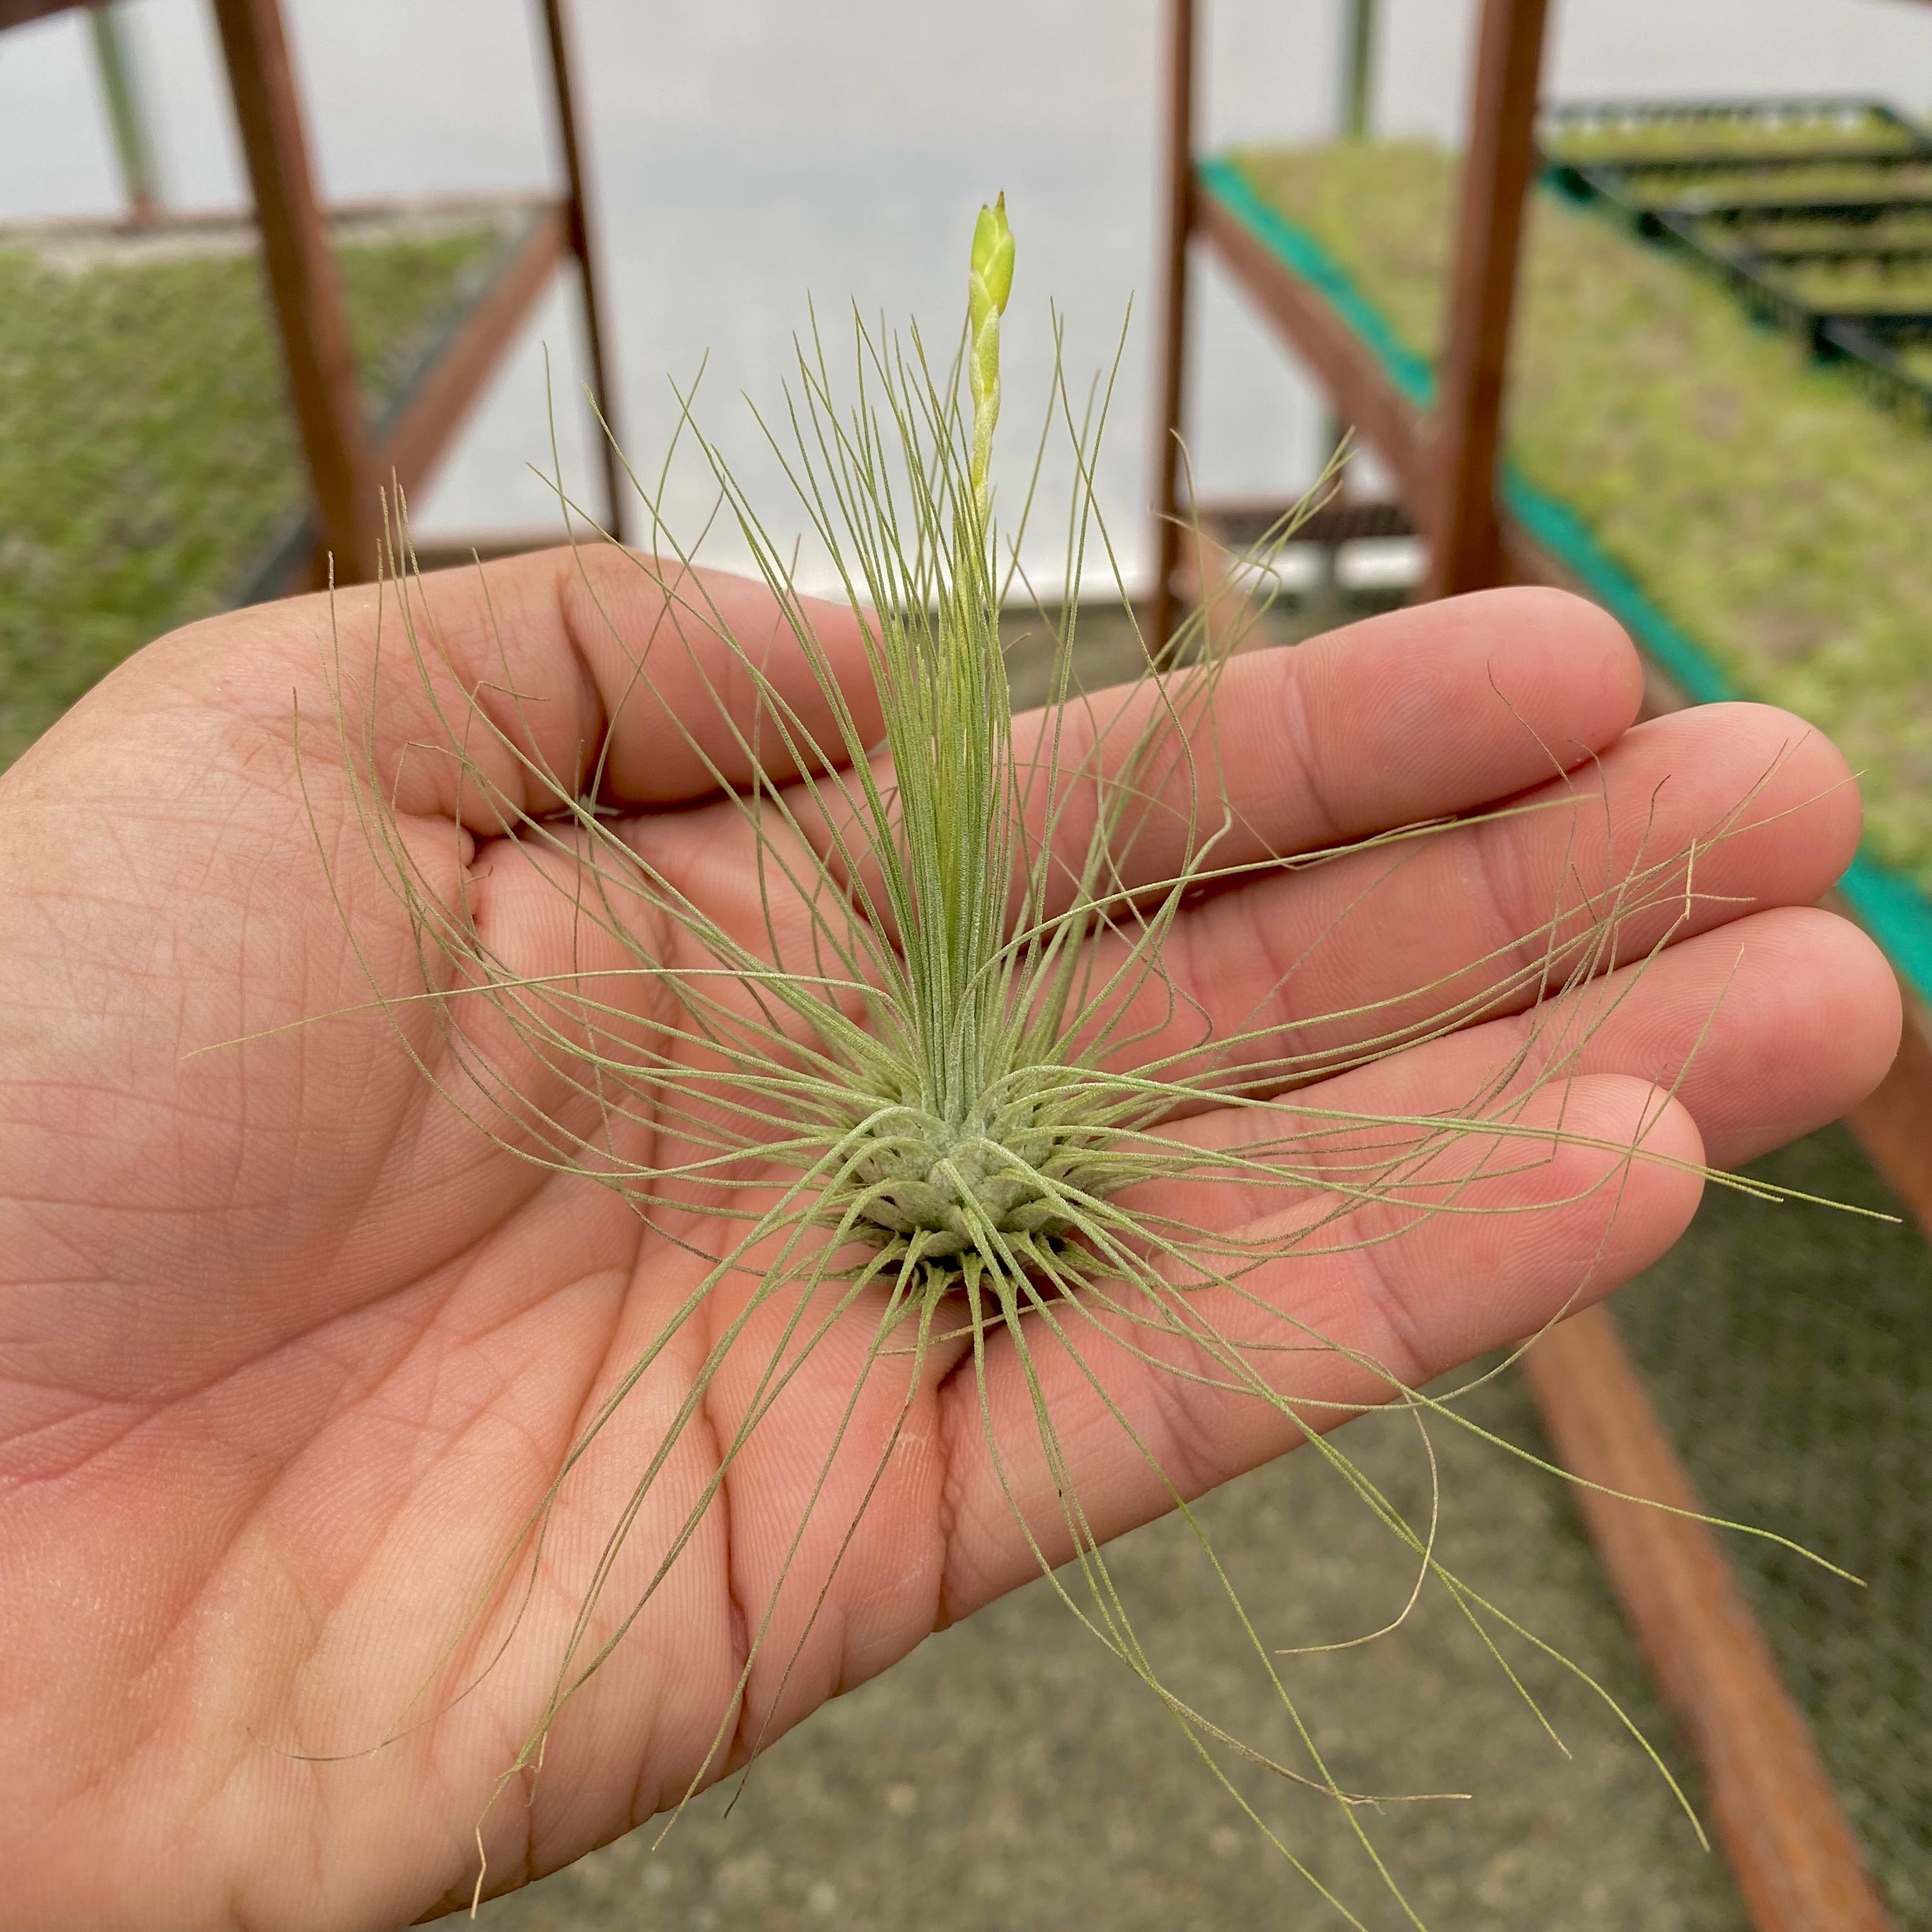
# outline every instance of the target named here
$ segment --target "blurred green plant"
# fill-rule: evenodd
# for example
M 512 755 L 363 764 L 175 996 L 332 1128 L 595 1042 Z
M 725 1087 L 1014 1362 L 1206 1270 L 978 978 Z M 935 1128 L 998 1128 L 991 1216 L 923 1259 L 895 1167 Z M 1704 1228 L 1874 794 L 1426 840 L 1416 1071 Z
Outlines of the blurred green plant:
M 162 632 L 232 603 L 249 570 L 303 503 L 303 484 L 277 346 L 252 254 L 160 254 L 118 262 L 111 254 L 72 268 L 26 246 L 0 248 L 0 766 L 10 761 L 79 696 L 129 653 Z M 491 254 L 497 231 L 484 226 L 431 238 L 407 236 L 347 243 L 339 255 L 358 358 L 374 406 L 393 395 L 430 328 Z

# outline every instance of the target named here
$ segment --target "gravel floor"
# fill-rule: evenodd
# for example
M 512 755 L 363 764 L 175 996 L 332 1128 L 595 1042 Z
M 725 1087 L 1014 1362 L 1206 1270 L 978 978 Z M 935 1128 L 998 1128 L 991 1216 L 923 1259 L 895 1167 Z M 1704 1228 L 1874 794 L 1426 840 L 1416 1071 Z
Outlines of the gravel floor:
M 654 1852 L 649 1828 L 482 1913 L 487 1932 L 588 1932 L 594 1927 L 772 1932 L 816 1925 L 971 1932 L 1012 1928 L 1192 1932 L 1254 1925 L 1342 1926 L 1216 1787 L 1159 1705 L 1084 1632 L 1043 1583 L 1030 1586 L 923 1646 L 910 1659 L 781 1741 L 756 1766 L 728 1820 L 730 1786 L 706 1795 Z M 1400 1631 L 1359 1650 L 1293 1664 L 1288 1678 L 1341 1777 L 1377 1790 L 1464 1789 L 1474 1802 L 1387 1808 L 1370 1828 L 1427 1924 L 1520 1932 L 1742 1932 L 1745 1924 L 1722 1863 L 1703 1852 L 1662 1780 L 1597 1699 L 1520 1645 L 1510 1652 L 1574 1755 L 1552 1744 L 1450 1606 L 1437 1597 Z M 1598 1678 L 1683 1771 L 1686 1755 L 1660 1715 L 1561 1486 L 1481 1444 L 1442 1443 L 1450 1562 Z M 1223 1488 L 1202 1512 L 1216 1547 L 1271 1644 L 1328 1640 L 1373 1626 L 1400 1607 L 1408 1580 L 1388 1539 L 1312 1455 L 1296 1455 Z M 1147 1642 L 1180 1690 L 1241 1714 L 1256 1742 L 1292 1750 L 1283 1724 L 1255 1690 L 1255 1663 L 1180 1523 L 1166 1521 L 1116 1544 L 1114 1566 Z M 1324 1798 L 1256 1787 L 1264 1814 L 1373 1928 L 1406 1924 Z M 1413 1496 L 1421 1479 L 1413 1436 L 1387 1418 L 1368 1418 L 1348 1432 L 1356 1456 Z M 1518 1441 L 1539 1440 L 1526 1396 L 1513 1381 L 1486 1390 L 1471 1412 Z

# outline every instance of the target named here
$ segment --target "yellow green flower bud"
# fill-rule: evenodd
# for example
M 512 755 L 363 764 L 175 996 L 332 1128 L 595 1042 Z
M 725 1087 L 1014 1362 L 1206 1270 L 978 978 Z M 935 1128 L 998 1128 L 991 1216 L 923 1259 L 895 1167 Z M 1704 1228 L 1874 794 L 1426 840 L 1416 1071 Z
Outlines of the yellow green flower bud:
M 1001 194 L 993 206 L 980 208 L 973 239 L 969 283 L 969 380 L 974 406 L 974 438 L 970 473 L 976 512 L 983 526 L 988 508 L 987 479 L 993 433 L 999 410 L 999 318 L 1006 304 L 1012 284 L 1016 250 Z

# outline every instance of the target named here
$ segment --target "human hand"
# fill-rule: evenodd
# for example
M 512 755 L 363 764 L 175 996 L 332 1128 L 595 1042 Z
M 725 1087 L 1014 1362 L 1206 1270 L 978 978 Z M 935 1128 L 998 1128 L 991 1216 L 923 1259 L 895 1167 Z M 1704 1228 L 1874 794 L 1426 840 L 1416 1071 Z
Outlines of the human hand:
M 490 1802 L 543 1703 L 586 1569 L 694 1377 L 712 1328 L 698 1322 L 620 1408 L 558 1509 L 517 1642 L 460 1703 L 392 1732 L 591 1412 L 704 1270 L 613 1193 L 520 1162 L 440 1099 L 382 1018 L 316 1017 L 421 988 L 414 934 L 368 850 L 334 752 L 326 604 L 310 598 L 211 620 L 160 641 L 114 676 L 0 779 L 0 1667 L 5 1924 L 29 1928 L 390 1927 L 468 1900 L 483 1822 L 492 1890 L 556 1867 L 680 1798 L 702 1767 L 852 1378 L 856 1340 L 822 1344 L 741 1455 L 662 1590 L 556 1722 L 526 1802 Z M 1610 621 L 1575 600 L 1526 591 L 1408 611 L 1229 666 L 1219 711 L 1228 780 L 1244 815 L 1281 850 L 1301 849 L 1554 786 L 1546 745 L 1606 812 L 1513 818 L 1434 838 L 1339 927 L 1352 875 L 1339 866 L 1232 886 L 1191 910 L 1168 953 L 1176 978 L 1216 1012 L 1244 1015 L 1324 932 L 1317 964 L 1273 995 L 1282 1024 L 1424 986 L 1542 921 L 1568 866 L 1600 873 L 1643 824 L 1654 850 L 1704 836 L 1762 781 L 1744 830 L 1710 851 L 1675 943 L 1639 969 L 1666 912 L 1619 935 L 1635 983 L 1591 1040 L 1564 1100 L 1570 1129 L 1667 1157 L 1633 1163 L 1614 1201 L 1588 1183 L 1615 1155 L 1572 1145 L 1497 1184 L 1544 1214 L 1433 1221 L 1397 1243 L 1250 1278 L 1340 1343 L 1418 1383 L 1641 1269 L 1681 1232 L 1698 1190 L 1676 1160 L 1731 1165 L 1838 1114 L 1876 1083 L 1898 1036 L 1892 977 L 1856 929 L 1813 908 L 1855 845 L 1858 808 L 1837 754 L 1795 720 L 1752 706 L 1708 707 L 1636 727 L 1636 660 Z M 974 1384 L 939 1350 L 842 1562 L 832 1534 L 808 1543 L 732 1726 L 741 1753 L 1033 1574 L 1038 1562 L 988 1462 Z M 577 770 L 616 715 L 604 790 L 628 842 L 724 921 L 755 923 L 751 842 L 662 710 L 705 730 L 695 688 L 620 701 L 632 675 L 563 553 L 488 566 L 505 667 L 471 572 L 426 580 L 458 686 L 524 694 L 500 718 L 552 770 Z M 375 662 L 374 592 L 336 599 L 344 701 L 374 705 L 376 759 L 414 860 L 530 975 L 583 970 L 586 942 L 529 848 L 492 836 L 448 762 L 416 749 L 433 734 L 412 671 Z M 1109 1388 L 1184 1490 L 1196 1492 L 1278 1454 L 1294 1432 L 1279 1413 L 1173 1387 L 1124 1360 Z M 1525 1025 L 1507 1015 L 1336 1078 L 1337 1104 L 1406 1116 L 1458 1102 Z M 1105 1537 L 1168 1506 L 1077 1376 L 1039 1351 L 1088 1520 Z M 677 1532 L 748 1397 L 722 1372 L 632 1536 L 640 1562 Z M 824 1519 L 848 1522 L 901 1402 L 883 1390 Z M 1298 1360 L 1298 1391 L 1343 1403 L 1374 1395 L 1344 1356 Z M 431 1011 L 392 1009 L 431 1076 L 460 1086 Z M 1020 1506 L 1052 1554 L 1058 1516 L 1044 1468 L 1016 1462 Z M 650 585 L 623 571 L 603 586 L 623 631 L 649 628 Z M 722 588 L 742 637 L 781 636 L 761 589 Z M 816 613 L 827 652 L 850 680 L 862 676 L 849 616 Z M 810 682 L 776 644 L 769 674 L 818 723 Z M 996 1342 L 988 1384 L 996 1412 L 1027 1404 Z M 520 1071 L 539 1106 L 547 1070 Z

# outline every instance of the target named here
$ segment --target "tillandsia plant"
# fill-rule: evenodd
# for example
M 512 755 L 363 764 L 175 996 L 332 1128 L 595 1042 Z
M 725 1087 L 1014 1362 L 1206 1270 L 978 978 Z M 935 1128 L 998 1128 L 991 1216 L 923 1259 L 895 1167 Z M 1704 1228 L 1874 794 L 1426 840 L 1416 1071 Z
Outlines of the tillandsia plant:
M 383 1004 L 442 1094 L 500 1148 L 618 1197 L 676 1264 L 511 1547 L 479 1577 L 397 1732 L 437 1724 L 490 1672 L 536 1670 L 544 1684 L 499 1786 L 537 1773 L 566 1707 L 669 1600 L 686 1601 L 738 1476 L 756 1465 L 795 1506 L 783 1546 L 762 1551 L 734 1679 L 716 1686 L 693 1792 L 794 1720 L 794 1674 L 814 1671 L 834 1579 L 865 1543 L 882 1495 L 920 1477 L 940 1385 L 968 1379 L 986 1476 L 974 1508 L 1004 1507 L 1074 1616 L 1166 1708 L 1233 1800 L 1348 1924 L 1354 1911 L 1308 1870 L 1255 1778 L 1342 1808 L 1377 1880 L 1402 1897 L 1370 1833 L 1376 1796 L 1343 1788 L 1300 1714 L 1286 1665 L 1196 1532 L 1295 1751 L 1274 1753 L 1171 1690 L 1115 1583 L 1076 1473 L 1096 1430 L 1113 1434 L 1142 1515 L 1186 1505 L 1202 1472 L 1175 1469 L 1120 1378 L 1155 1379 L 1180 1408 L 1256 1407 L 1320 1456 L 1490 1643 L 1531 1637 L 1438 1557 L 1434 1512 L 1406 1516 L 1327 1432 L 1364 1411 L 1394 1404 L 1414 1425 L 1419 1453 L 1456 1409 L 1280 1292 L 1282 1269 L 1385 1248 L 1446 1220 L 1504 1213 L 1513 1178 L 1545 1170 L 1544 1208 L 1597 1201 L 1607 1232 L 1634 1162 L 1682 1161 L 1570 1112 L 1564 1084 L 1633 982 L 1604 979 L 1640 928 L 1660 946 L 1695 902 L 1702 855 L 1748 818 L 1749 800 L 1695 845 L 1630 853 L 1597 879 L 1569 865 L 1546 916 L 1444 975 L 1283 1023 L 1282 987 L 1329 983 L 1324 950 L 1357 908 L 1468 820 L 1429 822 L 1319 849 L 1276 850 L 1227 782 L 1218 701 L 1262 591 L 1233 590 L 1150 650 L 1140 680 L 1090 694 L 1076 676 L 1078 587 L 1089 548 L 1106 548 L 1090 483 L 1110 385 L 1053 393 L 1075 469 L 1048 709 L 1015 718 L 1000 633 L 1041 467 L 1010 532 L 1000 528 L 992 465 L 1014 246 L 1002 199 L 977 219 L 963 344 L 949 369 L 883 334 L 858 329 L 845 399 L 815 334 L 772 443 L 844 590 L 842 642 L 713 445 L 682 418 L 783 618 L 778 637 L 740 634 L 731 600 L 663 521 L 663 483 L 632 478 L 654 523 L 650 552 L 584 548 L 581 574 L 624 706 L 648 708 L 659 742 L 716 791 L 695 845 L 652 846 L 608 808 L 610 745 L 564 768 L 535 753 L 543 694 L 501 681 L 454 703 L 399 522 L 391 616 L 422 680 L 421 756 L 454 769 L 466 824 L 500 827 L 526 860 L 521 922 L 570 923 L 573 969 L 532 976 L 448 888 L 452 860 L 406 835 L 380 782 L 374 715 L 343 690 L 341 745 L 381 873 L 409 910 L 424 977 L 420 1000 Z M 1329 878 L 1326 926 L 1263 981 L 1232 972 L 1242 1011 L 1175 968 L 1176 933 L 1198 906 L 1292 870 Z M 1352 1099 L 1351 1076 L 1489 1016 L 1530 1014 L 1478 1078 L 1395 1112 Z M 632 625 L 625 573 L 649 586 L 647 632 Z M 710 870 L 723 854 L 751 884 L 720 896 Z M 1599 809 L 1571 794 L 1491 813 Z

